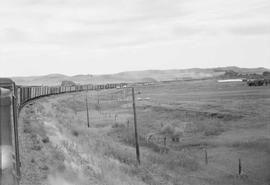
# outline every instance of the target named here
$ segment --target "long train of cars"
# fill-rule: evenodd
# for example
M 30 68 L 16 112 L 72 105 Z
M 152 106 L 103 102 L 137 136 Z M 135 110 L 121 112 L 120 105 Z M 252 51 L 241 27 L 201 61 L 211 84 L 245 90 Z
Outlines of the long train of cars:
M 248 80 L 247 81 L 247 85 L 250 86 L 261 86 L 266 85 L 264 86 L 270 85 L 270 79 L 250 79 Z
M 96 85 L 91 84 L 85 85 L 63 86 L 17 86 L 17 93 L 18 101 L 19 105 L 23 105 L 25 103 L 29 100 L 45 96 L 57 94 L 67 93 L 92 90 L 112 89 L 115 88 L 122 88 L 127 87 L 127 83 L 114 83 L 110 84 L 106 84 L 100 85 L 102 84 Z
M 0 179 L 0 184 L 9 185 L 18 185 L 20 180 L 20 168 L 21 164 L 20 161 L 18 135 L 18 113 L 25 104 L 31 100 L 46 96 L 75 92 L 97 90 L 118 88 L 123 88 L 127 87 L 127 83 L 118 83 L 99 85 L 85 85 L 63 86 L 55 86 L 51 87 L 47 86 L 17 86 L 11 79 L 5 78 L 0 78 L 0 144 L 0 164 L 1 168 Z

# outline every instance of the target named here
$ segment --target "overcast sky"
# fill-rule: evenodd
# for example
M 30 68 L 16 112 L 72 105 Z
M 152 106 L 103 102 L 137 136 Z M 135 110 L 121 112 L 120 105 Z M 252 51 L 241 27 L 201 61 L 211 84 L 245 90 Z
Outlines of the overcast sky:
M 162 69 L 202 67 L 202 68 L 220 66 L 261 67 L 270 67 L 270 0 L 265 0 L 0 0 L 0 76 L 36 75 L 54 73 L 61 73 L 70 75 L 79 74 L 91 74 L 114 73 L 129 70 Z

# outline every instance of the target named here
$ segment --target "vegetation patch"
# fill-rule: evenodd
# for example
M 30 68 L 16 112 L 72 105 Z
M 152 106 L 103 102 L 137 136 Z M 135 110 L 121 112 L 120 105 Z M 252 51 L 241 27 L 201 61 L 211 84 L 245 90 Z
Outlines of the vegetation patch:
M 191 171 L 195 171 L 199 169 L 199 164 L 196 160 L 195 157 L 194 159 L 190 153 L 182 152 L 170 152 L 164 155 L 153 155 L 149 157 L 149 160 L 155 164 L 160 164 L 165 165 L 167 169 L 174 170 L 176 170 L 180 168 L 184 168 Z
M 132 128 L 120 127 L 116 128 L 109 134 L 112 135 L 117 135 L 118 139 L 122 142 L 129 146 L 135 147 L 135 141 L 134 132 Z M 141 134 L 138 134 L 138 138 L 140 146 L 149 148 L 150 149 L 155 152 L 161 152 L 164 148 L 163 146 L 155 143 L 151 141 L 147 141 L 147 140 L 146 136 L 142 136 Z
M 76 130 L 72 130 L 72 135 L 76 137 L 80 136 L 79 135 L 79 132 Z
M 253 149 L 253 150 L 266 152 L 270 154 L 270 139 L 266 138 L 258 138 L 260 139 L 253 140 L 241 141 L 233 143 L 231 146 L 236 148 L 245 149 Z
M 210 119 L 206 120 L 198 121 L 194 122 L 196 127 L 194 128 L 193 132 L 198 132 L 202 133 L 206 136 L 215 136 L 219 135 L 225 131 L 226 131 L 226 129 L 225 125 L 222 121 L 215 119 Z

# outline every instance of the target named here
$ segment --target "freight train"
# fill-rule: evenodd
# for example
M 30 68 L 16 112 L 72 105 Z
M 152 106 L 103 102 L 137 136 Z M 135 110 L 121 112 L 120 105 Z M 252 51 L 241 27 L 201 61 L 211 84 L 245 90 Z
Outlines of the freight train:
M 247 81 L 247 85 L 250 86 L 261 86 L 266 85 L 264 86 L 270 85 L 270 79 L 250 79 L 248 80 Z
M 87 85 L 60 86 L 17 86 L 11 79 L 5 78 L 0 78 L 0 147 L 1 167 L 0 180 L 0 184 L 9 185 L 18 185 L 20 180 L 20 165 L 21 167 L 19 151 L 18 132 L 18 113 L 25 104 L 30 101 L 41 97 L 66 93 L 78 92 L 83 91 L 89 91 L 118 88 L 116 89 L 127 87 L 128 83 L 114 83 L 98 85 L 89 84 Z
M 91 84 L 85 85 L 62 86 L 17 86 L 17 93 L 18 101 L 17 101 L 19 105 L 23 105 L 30 100 L 37 98 L 39 98 L 45 96 L 59 94 L 67 93 L 84 91 L 97 90 L 109 89 L 118 88 L 122 88 L 127 87 L 127 83 L 111 83 L 109 84 L 103 84 L 95 85 Z

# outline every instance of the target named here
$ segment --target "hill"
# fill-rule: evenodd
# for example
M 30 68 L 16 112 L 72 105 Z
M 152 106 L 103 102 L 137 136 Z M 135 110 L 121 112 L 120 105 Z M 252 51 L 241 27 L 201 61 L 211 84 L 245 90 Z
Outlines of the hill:
M 152 81 L 150 82 L 161 81 L 194 79 L 217 78 L 229 78 L 230 71 L 240 74 L 257 74 L 261 75 L 264 71 L 270 71 L 269 69 L 263 68 L 241 68 L 233 66 L 228 67 L 208 68 L 175 69 L 167 70 L 154 70 L 134 71 L 130 71 L 122 72 L 114 74 L 96 75 L 82 75 L 68 76 L 61 74 L 52 74 L 41 76 L 19 77 L 14 77 L 12 78 L 17 84 L 22 85 L 60 85 L 62 81 L 72 81 L 76 83 L 83 84 L 94 84 L 113 83 L 124 82 L 131 83 L 135 82 Z

